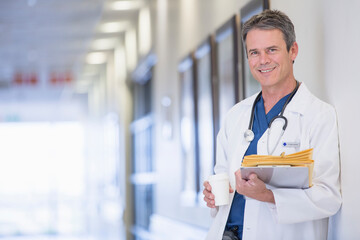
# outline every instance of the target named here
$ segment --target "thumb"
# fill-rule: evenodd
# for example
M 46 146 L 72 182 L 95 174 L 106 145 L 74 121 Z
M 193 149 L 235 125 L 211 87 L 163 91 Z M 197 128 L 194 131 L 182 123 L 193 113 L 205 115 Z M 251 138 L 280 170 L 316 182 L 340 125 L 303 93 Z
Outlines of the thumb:
M 255 182 L 258 178 L 258 177 L 255 173 L 253 173 L 249 175 L 249 180 L 254 180 Z
M 255 173 L 252 173 L 249 177 L 248 183 L 252 185 L 256 185 L 257 184 L 259 180 L 258 177 Z

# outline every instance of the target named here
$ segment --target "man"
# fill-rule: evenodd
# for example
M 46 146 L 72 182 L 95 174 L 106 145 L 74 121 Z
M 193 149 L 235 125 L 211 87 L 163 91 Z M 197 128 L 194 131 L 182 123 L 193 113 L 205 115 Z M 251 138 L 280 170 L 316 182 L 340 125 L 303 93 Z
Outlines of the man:
M 207 240 L 235 239 L 252 240 L 323 240 L 327 239 L 328 225 L 328 218 L 336 213 L 341 205 L 341 199 L 339 177 L 339 155 L 337 121 L 334 108 L 318 99 L 310 93 L 304 83 L 300 83 L 294 78 L 293 65 L 298 52 L 298 45 L 295 38 L 294 26 L 289 18 L 284 13 L 274 10 L 267 10 L 253 17 L 244 24 L 242 35 L 251 72 L 254 78 L 261 84 L 262 92 L 246 99 L 237 104 L 228 112 L 224 124 L 220 130 L 217 139 L 217 158 L 215 168 L 215 173 L 228 173 L 230 178 L 230 195 L 233 199 L 231 205 L 215 207 L 214 196 L 211 192 L 211 187 L 208 181 L 204 182 L 204 198 L 208 207 L 212 208 L 213 223 L 208 233 Z M 313 186 L 307 189 L 274 188 L 267 185 L 253 173 L 248 180 L 242 179 L 240 171 L 241 162 L 244 156 L 252 154 L 267 155 L 279 155 L 284 151 L 286 155 L 313 147 L 314 170 L 313 175 Z M 280 128 L 269 131 L 270 121 L 278 115 L 283 115 L 287 120 L 287 128 L 281 135 L 281 128 L 285 123 L 278 118 L 272 123 L 278 126 L 280 121 Z M 248 133 L 249 124 L 253 135 Z

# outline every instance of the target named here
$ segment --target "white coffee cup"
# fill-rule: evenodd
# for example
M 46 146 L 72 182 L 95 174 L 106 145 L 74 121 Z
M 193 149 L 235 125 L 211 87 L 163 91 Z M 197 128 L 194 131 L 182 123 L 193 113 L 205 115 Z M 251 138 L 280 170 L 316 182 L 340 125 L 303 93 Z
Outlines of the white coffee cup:
M 211 175 L 208 179 L 212 189 L 212 193 L 214 194 L 215 198 L 215 206 L 228 205 L 230 200 L 229 195 L 229 179 L 228 174 L 224 173 L 220 173 L 215 175 Z

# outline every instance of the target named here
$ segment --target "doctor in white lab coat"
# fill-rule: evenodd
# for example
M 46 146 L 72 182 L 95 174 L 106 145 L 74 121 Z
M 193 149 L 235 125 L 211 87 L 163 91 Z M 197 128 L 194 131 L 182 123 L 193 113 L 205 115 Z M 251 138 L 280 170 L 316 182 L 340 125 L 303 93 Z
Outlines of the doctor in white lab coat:
M 341 200 L 339 176 L 340 171 L 338 134 L 336 113 L 333 107 L 312 95 L 304 83 L 302 83 L 285 109 L 284 114 L 288 121 L 288 125 L 283 135 L 280 135 L 281 127 L 277 127 L 275 123 L 268 137 L 268 128 L 257 142 L 257 155 L 268 155 L 268 149 L 274 149 L 272 155 L 289 154 L 310 148 L 314 148 L 313 157 L 314 162 L 313 187 L 306 189 L 289 189 L 273 188 L 263 183 L 255 174 L 247 181 L 242 179 L 239 169 L 244 155 L 249 145 L 244 136 L 250 121 L 252 108 L 256 95 L 248 98 L 235 105 L 228 113 L 217 138 L 217 157 L 215 169 L 216 173 L 228 173 L 230 178 L 231 191 L 230 196 L 232 201 L 235 190 L 246 198 L 242 240 L 326 240 L 328 236 L 328 218 L 336 213 L 341 205 Z M 291 92 L 295 87 L 296 82 L 293 72 L 293 64 L 298 52 L 298 46 L 293 35 L 293 41 L 287 41 L 287 30 L 276 25 L 284 21 L 291 21 L 282 12 L 268 10 L 260 15 L 252 18 L 244 26 L 243 38 L 246 45 L 249 65 L 252 73 L 262 86 L 262 96 L 266 113 L 275 105 L 277 101 Z M 214 218 L 207 236 L 206 240 L 222 240 L 231 205 L 215 207 L 210 184 L 205 181 L 204 198 Z M 273 21 L 263 22 L 275 18 L 277 22 L 274 27 Z

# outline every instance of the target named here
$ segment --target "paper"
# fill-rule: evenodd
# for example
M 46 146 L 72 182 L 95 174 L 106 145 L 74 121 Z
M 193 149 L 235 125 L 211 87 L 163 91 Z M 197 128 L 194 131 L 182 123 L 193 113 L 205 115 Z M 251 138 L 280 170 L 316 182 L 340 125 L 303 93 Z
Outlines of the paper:
M 256 173 L 260 179 L 266 183 L 275 187 L 288 188 L 308 188 L 312 186 L 312 179 L 314 160 L 312 160 L 312 155 L 313 149 L 309 149 L 288 155 L 281 154 L 281 156 L 261 155 L 253 155 L 245 156 L 242 163 L 241 170 L 242 178 L 246 180 L 251 173 Z

